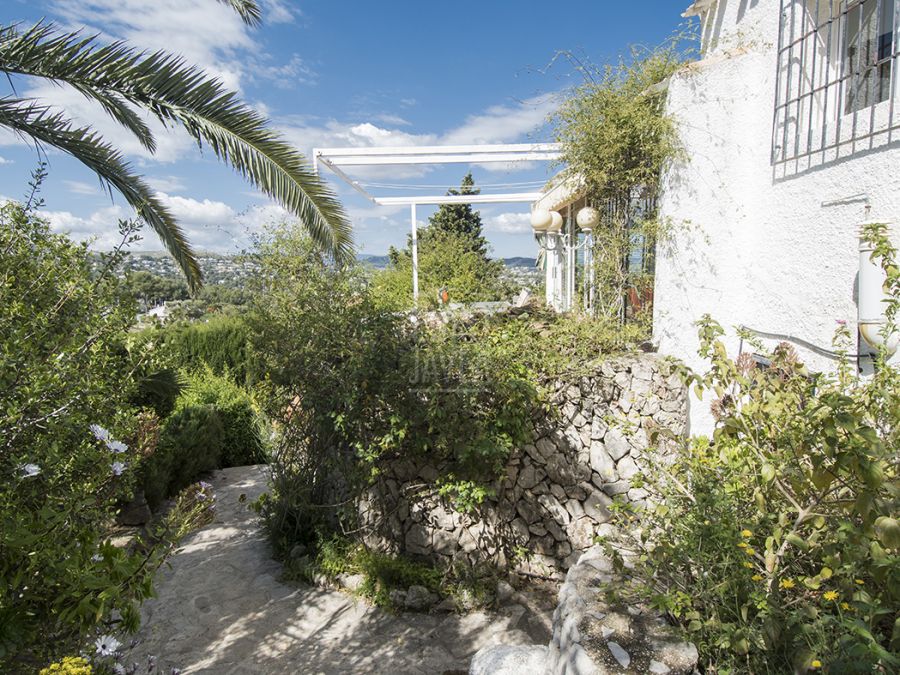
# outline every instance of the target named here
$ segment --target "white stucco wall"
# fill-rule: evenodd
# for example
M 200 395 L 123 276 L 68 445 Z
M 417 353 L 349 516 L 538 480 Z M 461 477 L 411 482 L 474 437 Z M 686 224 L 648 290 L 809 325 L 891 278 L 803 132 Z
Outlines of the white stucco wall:
M 770 160 L 775 90 L 779 0 L 722 0 L 707 21 L 707 55 L 671 78 L 668 108 L 677 121 L 688 160 L 675 165 L 665 174 L 659 211 L 671 224 L 674 236 L 658 250 L 653 336 L 662 353 L 677 356 L 696 369 L 705 367 L 697 355 L 696 320 L 708 312 L 728 330 L 728 351 L 736 356 L 740 344 L 732 327 L 742 325 L 765 332 L 789 334 L 829 349 L 838 320 L 846 320 L 853 330 L 857 317 L 855 282 L 858 269 L 858 224 L 866 220 L 894 223 L 894 243 L 900 242 L 900 133 L 890 145 L 803 170 L 775 171 Z M 709 401 L 691 400 L 691 431 L 702 434 L 712 429 Z M 829 370 L 834 361 L 798 346 L 798 351 L 812 370 Z

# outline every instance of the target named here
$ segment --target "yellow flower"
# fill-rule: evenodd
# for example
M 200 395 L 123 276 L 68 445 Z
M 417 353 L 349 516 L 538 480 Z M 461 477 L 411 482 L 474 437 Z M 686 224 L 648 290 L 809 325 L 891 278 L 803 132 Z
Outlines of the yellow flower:
M 740 543 L 736 545 L 740 548 L 747 548 L 748 544 L 747 544 L 744 542 L 740 542 Z
M 751 579 L 754 581 L 762 581 L 763 579 L 762 575 L 756 574 L 751 577 Z
M 747 529 L 744 529 L 741 533 L 741 535 L 745 538 L 749 538 L 753 536 L 753 532 Z
M 846 602 L 842 602 L 841 601 L 840 606 L 843 610 L 848 610 L 850 609 L 850 605 Z
M 855 583 L 859 585 L 864 585 L 865 582 L 861 579 L 855 579 Z
M 839 594 L 835 591 L 826 591 L 823 596 L 826 600 L 831 601 L 836 600 L 839 596 Z
M 810 666 L 813 668 L 818 669 L 822 667 L 822 663 L 821 661 L 817 659 L 813 659 L 811 662 Z
M 748 547 L 744 549 L 744 551 L 747 555 L 751 555 L 751 556 L 755 554 L 755 550 L 752 548 Z
M 749 562 L 745 562 L 744 561 L 743 566 L 748 569 L 753 569 L 753 564 Z
M 795 582 L 791 579 L 787 578 L 780 581 L 780 587 L 784 589 L 790 589 L 795 586 Z

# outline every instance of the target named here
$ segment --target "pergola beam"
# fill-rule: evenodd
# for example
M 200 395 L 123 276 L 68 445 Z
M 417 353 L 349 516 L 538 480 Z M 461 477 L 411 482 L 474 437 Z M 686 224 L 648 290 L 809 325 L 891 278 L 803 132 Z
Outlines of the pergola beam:
M 544 161 L 555 161 L 561 158 L 561 145 L 554 143 L 524 143 L 520 144 L 493 144 L 471 145 L 343 148 L 329 148 L 313 149 L 313 168 L 318 173 L 320 164 L 327 167 L 369 201 L 381 206 L 410 206 L 411 243 L 413 270 L 413 293 L 415 305 L 418 306 L 419 293 L 418 274 L 418 245 L 416 211 L 418 205 L 518 203 L 533 203 L 543 195 L 539 192 L 504 193 L 498 194 L 474 194 L 377 197 L 367 192 L 362 183 L 352 178 L 339 167 L 360 166 L 372 166 L 505 163 Z
M 378 204 L 384 206 L 417 204 L 418 205 L 465 204 L 521 203 L 531 203 L 541 197 L 542 193 L 536 192 L 526 193 L 481 194 L 459 195 L 440 195 L 397 197 L 376 197 L 372 200 Z

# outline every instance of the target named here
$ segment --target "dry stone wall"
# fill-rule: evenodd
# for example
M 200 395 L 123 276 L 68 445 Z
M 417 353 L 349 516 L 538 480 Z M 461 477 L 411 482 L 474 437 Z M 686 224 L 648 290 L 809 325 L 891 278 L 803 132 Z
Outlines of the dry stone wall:
M 361 520 L 370 528 L 369 543 L 380 548 L 428 560 L 441 566 L 457 565 L 511 567 L 525 573 L 560 578 L 593 543 L 594 536 L 607 528 L 613 499 L 641 505 L 648 493 L 631 483 L 644 462 L 655 462 L 668 452 L 666 442 L 651 444 L 654 428 L 664 428 L 677 435 L 684 433 L 687 413 L 685 388 L 670 362 L 652 354 L 610 358 L 593 375 L 556 383 L 551 397 L 553 413 L 535 416 L 533 442 L 513 452 L 502 478 L 493 486 L 496 493 L 475 512 L 462 514 L 434 493 L 424 491 L 426 485 L 440 474 L 441 466 L 404 461 L 391 466 L 360 503 Z

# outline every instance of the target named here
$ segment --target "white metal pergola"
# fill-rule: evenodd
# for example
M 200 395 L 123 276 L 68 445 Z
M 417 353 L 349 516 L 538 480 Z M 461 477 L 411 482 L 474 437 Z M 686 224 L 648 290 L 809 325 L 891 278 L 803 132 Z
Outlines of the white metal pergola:
M 418 306 L 419 290 L 418 280 L 417 205 L 466 204 L 532 203 L 540 199 L 543 193 L 538 191 L 463 195 L 426 195 L 376 196 L 367 191 L 364 183 L 353 178 L 345 171 L 343 167 L 365 167 L 382 166 L 509 163 L 558 160 L 560 156 L 560 145 L 555 143 L 532 143 L 528 144 L 508 144 L 440 146 L 382 147 L 350 148 L 317 148 L 313 150 L 314 167 L 318 173 L 320 165 L 326 167 L 373 204 L 384 206 L 409 205 L 412 237 L 413 291 L 414 303 Z

